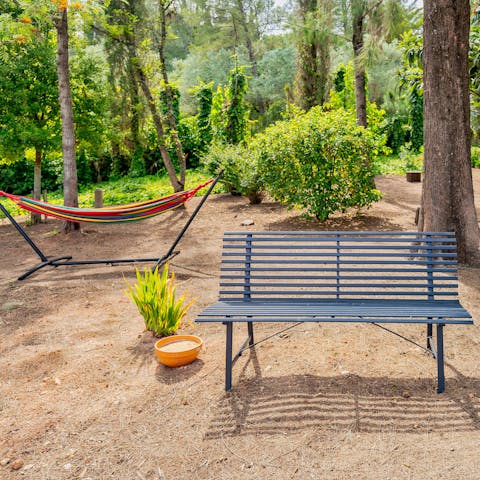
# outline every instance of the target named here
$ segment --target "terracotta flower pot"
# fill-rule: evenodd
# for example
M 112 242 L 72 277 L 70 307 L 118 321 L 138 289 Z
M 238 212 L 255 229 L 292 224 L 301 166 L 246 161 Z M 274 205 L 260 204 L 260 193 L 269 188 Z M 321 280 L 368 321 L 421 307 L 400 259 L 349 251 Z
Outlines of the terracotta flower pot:
M 172 335 L 174 336 L 165 337 L 159 340 L 155 344 L 155 351 L 159 361 L 165 365 L 171 367 L 177 367 L 189 364 L 195 360 L 201 350 L 203 343 L 202 339 L 193 335 Z

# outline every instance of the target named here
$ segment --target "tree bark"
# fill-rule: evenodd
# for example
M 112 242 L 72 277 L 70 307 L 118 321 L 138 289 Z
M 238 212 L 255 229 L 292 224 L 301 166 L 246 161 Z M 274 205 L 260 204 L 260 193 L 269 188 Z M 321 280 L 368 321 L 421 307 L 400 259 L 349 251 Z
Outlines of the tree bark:
M 170 126 L 172 138 L 174 142 L 180 166 L 180 183 L 183 189 L 185 184 L 186 172 L 186 159 L 178 133 L 178 127 L 173 110 L 173 97 L 168 78 L 165 55 L 165 47 L 167 31 L 166 22 L 166 17 L 168 6 L 165 6 L 165 0 L 159 0 L 159 8 L 161 29 L 160 36 L 159 49 L 160 67 L 162 76 L 165 86 L 165 91 L 167 99 L 167 103 L 168 119 Z
M 457 236 L 458 256 L 459 262 L 471 265 L 480 265 L 480 234 L 475 207 L 470 158 L 471 139 L 468 62 L 470 11 L 468 0 L 424 0 L 424 49 L 423 53 L 424 71 L 424 180 L 422 194 L 422 224 L 418 228 L 425 231 L 455 231 Z
M 353 18 L 352 43 L 354 55 L 355 92 L 356 106 L 356 122 L 358 126 L 367 127 L 367 117 L 366 106 L 367 102 L 366 95 L 366 74 L 365 69 L 360 59 L 360 56 L 363 50 L 364 44 L 364 25 L 364 10 L 357 6 L 353 12 Z
M 135 69 L 132 63 L 132 59 L 128 59 L 127 72 L 128 84 L 131 99 L 130 116 L 130 128 L 132 145 L 131 152 L 131 156 L 136 156 L 141 148 L 140 133 L 140 110 L 139 112 L 140 100 L 139 87 L 135 73 Z
M 69 71 L 68 30 L 67 9 L 63 8 L 59 12 L 56 22 L 57 36 L 57 68 L 59 87 L 59 100 L 62 124 L 62 145 L 64 177 L 63 183 L 64 193 L 64 202 L 65 206 L 78 207 L 78 190 L 77 171 L 75 151 L 75 143 L 74 122 L 72 100 L 70 85 Z M 73 229 L 77 230 L 80 226 L 78 223 L 64 222 L 63 231 L 66 233 Z
M 146 76 L 141 66 L 138 62 L 138 58 L 133 50 L 132 52 L 132 56 L 135 60 L 135 69 L 140 85 L 147 100 L 147 103 L 151 113 L 157 133 L 157 138 L 159 143 L 159 147 L 163 162 L 167 170 L 168 175 L 175 192 L 182 191 L 184 186 L 179 180 L 176 175 L 175 169 L 168 152 L 164 143 L 165 134 L 159 112 L 152 94 L 150 90 Z
M 298 13 L 301 23 L 297 44 L 298 55 L 297 64 L 297 73 L 295 81 L 295 95 L 296 102 L 303 110 L 308 110 L 314 106 L 323 104 L 326 98 L 330 61 L 329 51 L 330 47 L 329 36 L 331 32 L 328 25 L 331 14 L 330 2 L 324 1 L 321 6 L 316 0 L 298 0 Z M 321 18 L 325 24 L 321 31 L 317 31 L 318 25 L 316 21 L 312 23 L 312 19 L 317 20 Z
M 245 35 L 245 43 L 247 50 L 252 71 L 252 76 L 257 79 L 259 76 L 256 56 L 253 44 L 252 37 L 249 27 L 246 13 L 243 0 L 236 0 L 236 8 L 238 12 L 239 16 L 239 20 Z M 265 107 L 264 103 L 259 95 L 257 93 L 256 99 L 256 103 L 258 107 L 258 111 L 261 115 L 265 113 Z

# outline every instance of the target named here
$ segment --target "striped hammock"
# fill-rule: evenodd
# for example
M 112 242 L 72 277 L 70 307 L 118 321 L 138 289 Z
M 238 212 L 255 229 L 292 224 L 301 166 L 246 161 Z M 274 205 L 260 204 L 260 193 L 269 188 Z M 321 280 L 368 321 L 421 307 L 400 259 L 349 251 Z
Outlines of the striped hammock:
M 148 201 L 117 206 L 113 206 L 98 208 L 86 208 L 70 207 L 59 205 L 55 205 L 29 198 L 0 191 L 0 195 L 10 199 L 24 210 L 72 222 L 111 223 L 117 223 L 137 221 L 152 217 L 176 208 L 180 206 L 194 196 L 196 192 L 213 182 L 213 178 L 206 182 L 190 190 L 175 193 L 165 197 Z

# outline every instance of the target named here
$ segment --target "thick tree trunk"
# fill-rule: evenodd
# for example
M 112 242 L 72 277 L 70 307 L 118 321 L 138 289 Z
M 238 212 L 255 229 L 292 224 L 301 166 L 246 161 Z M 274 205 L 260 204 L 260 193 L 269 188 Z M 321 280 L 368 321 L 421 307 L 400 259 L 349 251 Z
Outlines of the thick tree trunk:
M 459 261 L 471 265 L 480 265 L 480 233 L 475 209 L 470 160 L 471 141 L 468 60 L 470 13 L 469 0 L 424 0 L 424 48 L 423 52 L 424 68 L 424 165 L 425 172 L 422 195 L 422 223 L 419 227 L 425 231 L 456 231 Z
M 65 8 L 60 11 L 56 21 L 57 37 L 57 68 L 59 87 L 59 97 L 62 125 L 62 146 L 64 174 L 63 186 L 64 188 L 64 204 L 67 206 L 78 207 L 78 190 L 77 171 L 75 151 L 75 140 L 73 110 L 69 74 L 68 32 L 67 9 Z M 65 222 L 63 228 L 65 233 L 71 231 L 72 228 L 79 229 L 79 223 Z
M 36 146 L 35 151 L 34 174 L 34 179 L 33 198 L 39 200 L 41 199 L 41 181 L 42 159 L 42 150 Z M 41 214 L 31 213 L 31 220 L 32 224 L 37 224 L 41 222 Z
M 315 0 L 299 0 L 298 4 L 301 23 L 297 47 L 298 51 L 297 68 L 297 73 L 295 81 L 295 94 L 296 102 L 303 110 L 308 110 L 314 106 L 323 104 L 326 98 L 328 78 L 330 66 L 330 58 L 329 54 L 330 44 L 329 38 L 330 28 L 326 28 L 331 14 L 330 3 L 325 1 L 321 5 Z M 320 16 L 326 23 L 321 31 L 316 31 L 317 24 L 311 20 Z
M 355 92 L 356 106 L 356 122 L 358 126 L 367 127 L 366 96 L 366 74 L 365 69 L 361 62 L 360 57 L 364 44 L 363 34 L 364 35 L 363 29 L 364 13 L 359 9 L 354 11 L 353 20 L 353 26 L 352 43 L 354 55 Z
M 316 105 L 320 104 L 318 96 L 317 52 L 316 46 L 310 43 L 303 42 L 298 45 L 298 52 L 297 73 L 295 95 L 297 105 L 304 110 L 307 111 Z

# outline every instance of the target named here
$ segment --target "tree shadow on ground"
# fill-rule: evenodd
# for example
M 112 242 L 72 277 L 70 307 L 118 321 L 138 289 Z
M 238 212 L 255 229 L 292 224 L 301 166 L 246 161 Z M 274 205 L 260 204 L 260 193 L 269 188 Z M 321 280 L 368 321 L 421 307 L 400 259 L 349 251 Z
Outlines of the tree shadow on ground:
M 455 378 L 447 378 L 447 391 L 440 395 L 435 392 L 435 381 L 431 378 L 411 378 L 361 377 L 356 375 L 325 377 L 310 375 L 291 375 L 276 377 L 261 377 L 255 355 L 253 351 L 249 361 L 253 363 L 256 374 L 253 378 L 241 378 L 232 391 L 221 398 L 214 409 L 216 413 L 204 438 L 218 438 L 225 436 L 283 434 L 307 429 L 366 432 L 373 433 L 392 431 L 399 433 L 458 432 L 480 430 L 480 378 L 466 377 L 449 365 L 455 373 Z

